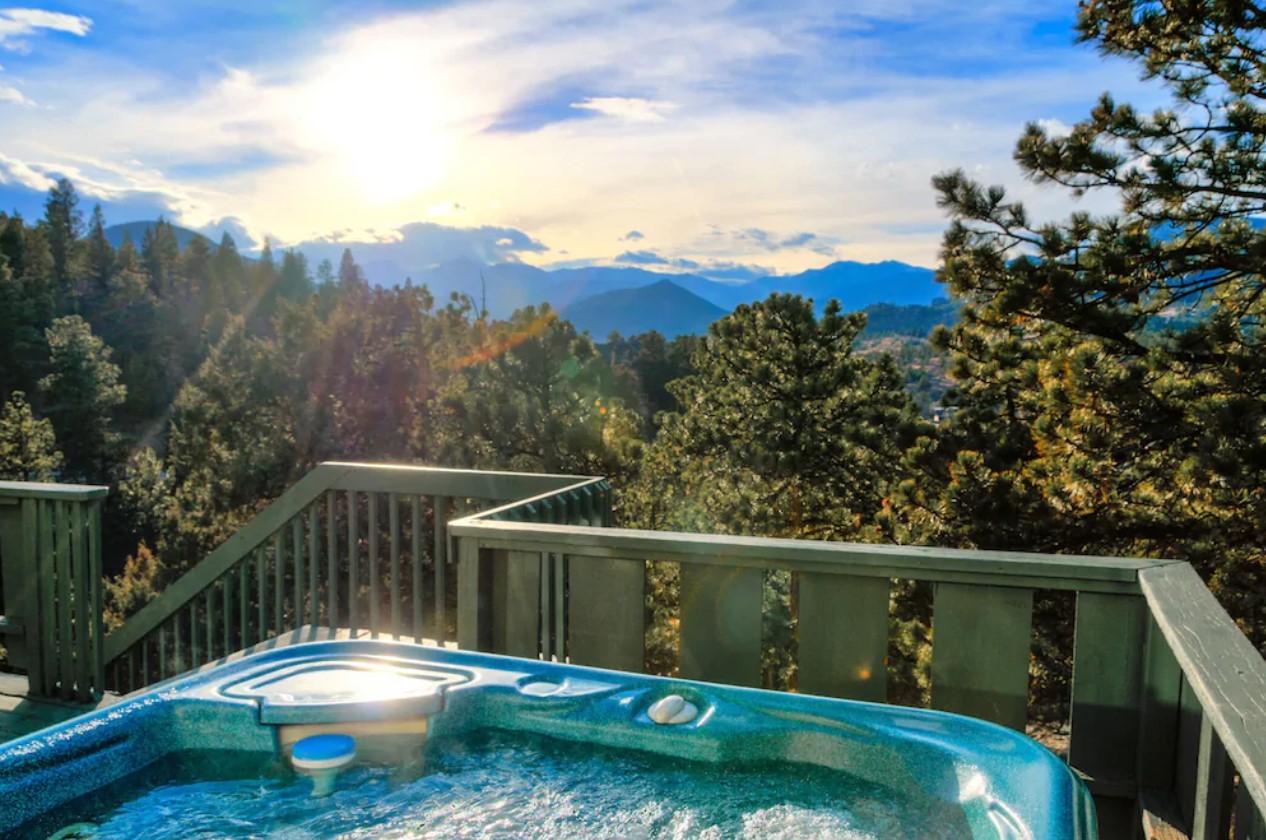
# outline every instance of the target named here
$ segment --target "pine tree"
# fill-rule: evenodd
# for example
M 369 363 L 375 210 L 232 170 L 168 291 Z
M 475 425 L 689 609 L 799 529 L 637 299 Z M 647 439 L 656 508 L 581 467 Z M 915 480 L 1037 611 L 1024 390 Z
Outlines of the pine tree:
M 149 277 L 152 291 L 162 299 L 170 294 L 173 278 L 178 266 L 180 251 L 174 227 L 161 216 L 154 224 L 147 228 L 143 237 L 141 251 L 144 268 Z
M 109 282 L 114 270 L 115 256 L 114 249 L 106 237 L 104 216 L 98 203 L 93 210 L 85 243 L 86 287 L 83 292 L 89 308 L 98 306 L 107 293 Z
M 76 244 L 83 232 L 82 214 L 78 207 L 78 196 L 72 183 L 63 176 L 49 191 L 45 204 L 45 226 L 47 230 L 48 244 L 53 263 L 52 279 L 64 306 L 69 308 L 75 288 L 77 263 Z
M 362 269 L 355 261 L 350 249 L 345 249 L 341 258 L 338 274 L 338 281 L 341 288 L 348 289 L 364 286 L 366 282 Z
M 111 360 L 111 351 L 80 316 L 66 316 L 55 320 L 46 332 L 50 351 L 49 374 L 41 380 L 39 386 L 44 398 L 45 412 L 62 442 L 68 473 L 75 479 L 92 483 L 105 483 L 120 454 L 119 437 L 113 426 L 113 414 L 126 398 L 126 387 L 119 382 L 121 370 Z
M 1266 64 L 1260 56 L 1261 16 L 1241 2 L 1157 3 L 1120 1 L 1083 3 L 1077 28 L 1102 54 L 1130 59 L 1172 91 L 1173 107 L 1146 114 L 1105 94 L 1088 117 L 1058 137 L 1032 123 L 1017 143 L 1015 157 L 1027 178 L 1079 194 L 1106 190 L 1120 201 L 1120 212 L 1103 218 L 1077 212 L 1062 222 L 1040 224 L 999 188 L 986 188 L 955 171 L 933 181 L 953 222 L 944 239 L 944 277 L 965 306 L 963 324 L 939 339 L 952 352 L 960 411 L 944 441 L 946 451 L 913 453 L 930 477 L 898 500 L 913 528 L 911 537 L 985 546 L 1020 544 L 1045 550 L 1183 557 L 1195 563 L 1223 602 L 1260 645 L 1266 645 L 1266 618 L 1258 595 L 1266 586 L 1266 495 L 1266 402 L 1266 336 L 1263 332 L 1266 232 L 1250 221 L 1266 208 L 1261 162 L 1266 155 Z
M 14 391 L 0 409 L 0 480 L 29 481 L 55 481 L 62 464 L 62 454 L 57 450 L 53 426 L 49 420 L 36 418 L 23 392 Z

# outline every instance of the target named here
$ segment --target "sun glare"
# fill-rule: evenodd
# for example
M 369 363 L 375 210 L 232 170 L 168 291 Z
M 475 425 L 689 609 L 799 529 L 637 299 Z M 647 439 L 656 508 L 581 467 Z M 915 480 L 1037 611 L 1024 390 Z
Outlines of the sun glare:
M 406 199 L 434 185 L 443 175 L 453 143 L 447 123 L 449 112 L 440 80 L 415 49 L 409 50 L 402 44 L 381 44 L 342 56 L 313 82 L 304 115 L 308 142 L 331 157 L 349 179 L 360 186 L 369 202 L 384 203 Z

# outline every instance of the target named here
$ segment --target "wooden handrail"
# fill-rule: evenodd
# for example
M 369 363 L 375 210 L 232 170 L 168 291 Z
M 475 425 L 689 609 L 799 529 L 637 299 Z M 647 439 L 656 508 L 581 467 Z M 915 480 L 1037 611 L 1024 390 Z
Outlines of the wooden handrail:
M 1266 813 L 1266 662 L 1227 614 L 1193 568 L 1185 562 L 1142 571 L 1139 583 L 1157 624 L 1202 707 L 1204 715 L 1218 735 L 1227 754 L 1239 772 L 1242 787 L 1249 792 L 1260 811 Z
M 92 485 L 72 485 L 52 483 L 34 482 L 0 481 L 0 498 L 20 499 L 24 498 L 69 501 L 84 501 L 106 498 L 109 487 Z
M 489 520 L 487 512 L 449 524 L 454 537 L 475 537 L 482 547 L 531 551 L 551 551 L 592 558 L 634 558 L 749 568 L 777 568 L 795 571 L 837 572 L 851 575 L 1087 591 L 1137 593 L 1140 570 L 1171 565 L 1181 561 L 1048 554 L 716 535 L 498 521 Z

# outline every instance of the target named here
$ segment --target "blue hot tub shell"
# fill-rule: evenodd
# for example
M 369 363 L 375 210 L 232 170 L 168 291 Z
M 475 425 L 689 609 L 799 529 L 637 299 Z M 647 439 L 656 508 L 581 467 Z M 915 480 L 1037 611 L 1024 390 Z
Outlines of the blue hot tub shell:
M 105 709 L 5 744 L 0 750 L 0 835 L 108 786 L 174 753 L 213 749 L 230 753 L 278 755 L 283 727 L 366 723 L 425 718 L 431 738 L 485 729 L 500 729 L 709 762 L 804 762 L 838 770 L 891 789 L 910 802 L 952 803 L 962 820 L 963 836 L 1048 839 L 1096 837 L 1092 798 L 1075 775 L 1051 753 L 1023 735 L 986 722 L 945 713 L 646 676 L 383 641 L 318 641 L 260 653 L 168 682 Z M 659 726 L 646 715 L 651 703 L 675 693 L 699 707 L 698 717 L 686 724 Z

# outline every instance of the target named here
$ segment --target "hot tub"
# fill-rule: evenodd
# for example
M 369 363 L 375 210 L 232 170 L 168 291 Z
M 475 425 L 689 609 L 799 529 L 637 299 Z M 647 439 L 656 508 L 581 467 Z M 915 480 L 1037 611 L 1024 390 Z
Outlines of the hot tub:
M 1021 734 L 980 721 L 944 713 L 659 678 L 383 641 L 312 642 L 265 652 L 167 683 L 108 708 L 6 744 L 0 751 L 0 835 L 7 837 L 187 837 L 196 829 L 205 836 L 274 838 L 503 836 L 508 837 L 799 837 L 1094 838 L 1092 801 L 1082 784 L 1055 756 Z M 329 793 L 321 796 L 319 773 L 293 767 L 312 745 L 354 744 L 355 759 L 329 772 Z

